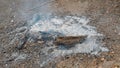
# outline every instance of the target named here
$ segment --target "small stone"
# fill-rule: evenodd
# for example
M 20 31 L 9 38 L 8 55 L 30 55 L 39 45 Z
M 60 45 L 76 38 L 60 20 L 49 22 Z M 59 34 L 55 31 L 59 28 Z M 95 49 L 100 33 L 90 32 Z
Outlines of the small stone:
M 120 66 L 118 65 L 114 65 L 114 68 L 119 68 Z
M 114 54 L 114 51 L 110 52 L 113 54 Z
M 36 41 L 40 44 L 43 44 L 45 42 L 43 41 Z
M 83 60 L 83 58 L 80 58 L 80 60 Z
M 117 34 L 120 35 L 120 32 Z
M 118 68 L 116 65 L 114 68 Z
M 101 66 L 97 67 L 100 68 L 104 68 Z
M 15 20 L 11 20 L 12 24 L 14 21 Z
M 55 50 L 51 48 L 51 49 L 48 50 L 48 54 L 52 53 L 52 52 Z
M 101 61 L 105 61 L 105 58 L 101 58 Z

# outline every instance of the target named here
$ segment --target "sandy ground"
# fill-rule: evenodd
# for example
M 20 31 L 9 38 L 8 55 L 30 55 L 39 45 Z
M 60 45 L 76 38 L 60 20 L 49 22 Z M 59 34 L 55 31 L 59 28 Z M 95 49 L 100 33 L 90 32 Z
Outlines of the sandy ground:
M 42 1 L 42 0 L 40 4 L 43 4 L 43 8 L 41 9 L 31 9 L 34 5 L 35 4 L 39 4 L 39 2 L 34 2 L 32 0 L 20 0 L 22 1 L 16 0 L 0 0 L 0 45 L 0 67 L 2 68 L 6 68 L 7 65 L 8 67 L 9 68 L 39 68 L 39 65 L 38 65 L 34 62 L 38 60 L 38 57 L 36 56 L 30 56 L 35 58 L 30 59 L 32 58 L 26 60 L 19 63 L 13 63 L 11 59 L 7 64 L 2 61 L 3 60 L 6 58 L 8 58 L 10 54 L 17 50 L 11 50 L 12 48 L 7 47 L 7 45 L 10 41 L 10 38 L 8 37 L 12 36 L 7 34 L 12 31 L 16 28 L 25 25 L 26 21 L 27 20 L 31 18 L 30 15 L 40 12 L 47 13 L 52 13 L 59 16 L 69 15 L 73 15 L 80 16 L 82 15 L 90 17 L 92 21 L 91 20 L 90 25 L 97 27 L 98 32 L 99 32 L 105 35 L 105 39 L 104 37 L 103 42 L 110 50 L 111 51 L 107 53 L 103 53 L 99 56 L 95 56 L 86 54 L 79 54 L 71 56 L 67 56 L 60 60 L 56 63 L 52 63 L 46 66 L 46 68 L 120 68 L 120 27 L 120 0 L 79 0 L 59 0 L 51 1 L 50 8 L 52 9 L 48 9 Z M 39 48 L 28 47 L 28 49 L 24 49 L 24 50 L 19 52 L 24 53 L 28 53 L 28 51 L 31 55 L 34 54 L 33 51 L 39 51 Z M 28 4 L 29 5 L 25 8 L 30 9 L 28 10 L 21 8 L 24 7 L 23 3 L 28 1 L 29 2 L 30 1 L 31 5 L 33 3 L 33 5 L 32 6 Z M 24 11 L 24 13 L 22 13 L 20 12 Z M 46 8 L 47 9 L 42 9 L 44 8 Z M 28 12 L 29 11 L 31 12 Z

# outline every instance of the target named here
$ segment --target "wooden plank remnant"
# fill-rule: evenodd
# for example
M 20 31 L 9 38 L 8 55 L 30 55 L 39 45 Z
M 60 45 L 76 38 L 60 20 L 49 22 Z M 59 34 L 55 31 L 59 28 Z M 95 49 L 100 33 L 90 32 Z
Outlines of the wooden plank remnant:
M 57 37 L 54 42 L 55 45 L 71 45 L 84 42 L 84 41 L 87 37 L 87 35 L 82 35 L 80 36 L 67 36 L 61 37 Z

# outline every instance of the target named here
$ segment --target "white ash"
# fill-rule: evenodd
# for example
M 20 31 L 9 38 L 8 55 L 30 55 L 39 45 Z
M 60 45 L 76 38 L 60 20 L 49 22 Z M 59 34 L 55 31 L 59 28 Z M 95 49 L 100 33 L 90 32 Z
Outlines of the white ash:
M 104 36 L 104 35 L 97 32 L 95 27 L 88 25 L 88 24 L 90 21 L 90 19 L 85 17 L 85 16 L 78 17 L 74 16 L 65 16 L 64 18 L 54 17 L 48 19 L 48 17 L 45 21 L 45 19 L 40 19 L 34 24 L 30 27 L 30 33 L 34 34 L 35 33 L 43 32 L 44 33 L 44 32 L 48 33 L 48 37 L 49 35 L 53 37 L 53 38 L 59 36 L 75 36 L 86 35 L 88 36 L 86 40 L 81 44 L 76 44 L 75 47 L 73 47 L 69 49 L 58 49 L 53 46 L 49 47 L 46 47 L 42 49 L 43 53 L 45 53 L 46 57 L 47 55 L 51 57 L 49 60 L 45 59 L 47 60 L 43 61 L 44 62 L 40 64 L 44 64 L 49 63 L 47 62 L 52 60 L 53 59 L 54 61 L 54 57 L 65 56 L 65 55 L 69 55 L 75 53 L 73 54 L 82 53 L 88 53 L 96 55 L 99 55 L 100 52 L 110 51 L 105 47 L 103 47 L 103 43 L 102 45 L 101 40 Z M 51 49 L 53 49 L 53 51 L 48 53 L 48 51 Z M 40 34 L 41 38 L 42 37 L 46 36 L 43 34 L 43 35 Z M 59 33 L 54 33 L 57 32 Z M 45 65 L 40 65 L 43 66 Z
M 25 60 L 27 58 L 27 54 L 25 54 L 13 53 L 11 57 L 14 57 L 15 58 L 14 61 Z

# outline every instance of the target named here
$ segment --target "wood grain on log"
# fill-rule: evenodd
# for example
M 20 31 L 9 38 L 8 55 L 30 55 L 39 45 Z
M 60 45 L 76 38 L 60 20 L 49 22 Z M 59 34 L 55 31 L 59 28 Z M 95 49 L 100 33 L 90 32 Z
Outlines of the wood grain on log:
M 54 44 L 59 45 L 72 45 L 77 43 L 81 43 L 85 40 L 87 36 L 85 35 L 83 36 L 71 36 L 61 37 L 57 37 L 54 43 Z

